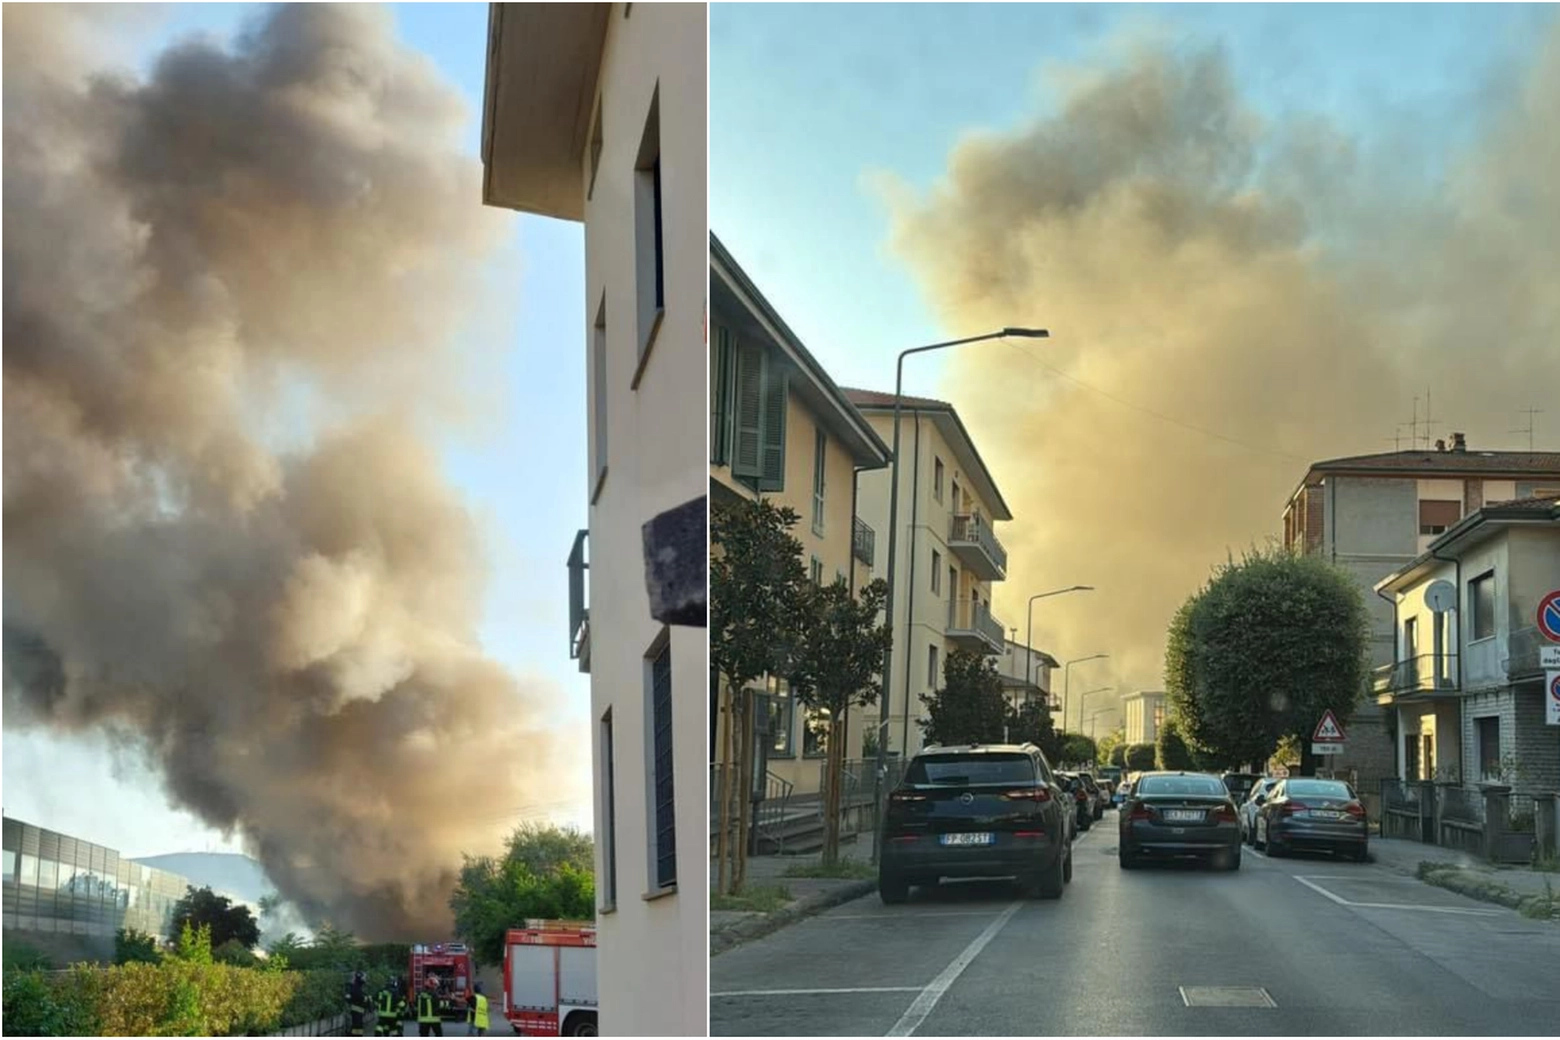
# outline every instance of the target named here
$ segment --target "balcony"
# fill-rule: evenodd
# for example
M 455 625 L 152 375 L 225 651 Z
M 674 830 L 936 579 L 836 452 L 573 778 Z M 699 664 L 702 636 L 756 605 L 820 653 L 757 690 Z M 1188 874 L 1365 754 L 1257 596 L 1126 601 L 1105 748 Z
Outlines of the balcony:
M 873 566 L 875 554 L 875 531 L 858 517 L 853 520 L 852 549 L 854 558 L 870 568 Z
M 1541 635 L 1536 626 L 1529 626 L 1509 632 L 1506 641 L 1504 665 L 1507 676 L 1512 680 L 1542 677 L 1543 672 L 1540 663 L 1540 647 L 1550 645 Z
M 1425 654 L 1377 667 L 1372 674 L 1372 687 L 1378 705 L 1385 706 L 1399 703 L 1424 701 L 1436 697 L 1455 696 L 1460 694 L 1458 675 L 1458 654 L 1442 654 L 1438 670 L 1435 655 Z
M 589 533 L 588 529 L 582 529 L 577 532 L 567 563 L 569 570 L 569 659 L 578 661 L 580 673 L 590 673 L 590 639 L 589 608 L 587 604 L 587 573 L 589 565 L 585 555 Z
M 963 565 L 983 581 L 995 581 L 1006 580 L 1007 552 L 991 529 L 989 522 L 975 514 L 956 514 L 951 517 L 948 547 Z
M 988 605 L 967 599 L 959 599 L 950 614 L 947 637 L 964 649 L 990 655 L 1002 655 L 1006 650 L 1005 628 L 990 612 Z

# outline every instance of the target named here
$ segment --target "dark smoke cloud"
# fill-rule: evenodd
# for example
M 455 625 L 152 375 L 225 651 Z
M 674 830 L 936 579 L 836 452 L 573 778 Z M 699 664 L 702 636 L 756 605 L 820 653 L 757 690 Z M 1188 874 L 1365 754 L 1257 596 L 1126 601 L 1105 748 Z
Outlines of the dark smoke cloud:
M 504 221 L 479 206 L 479 169 L 458 151 L 465 109 L 427 61 L 396 43 L 387 11 L 369 6 L 277 7 L 226 49 L 199 40 L 171 47 L 145 80 L 105 73 L 113 12 L 44 5 L 7 6 L 4 16 L 4 647 L 6 724 L 107 734 L 155 763 L 173 799 L 222 831 L 240 834 L 283 892 L 316 920 L 327 917 L 368 936 L 438 935 L 448 927 L 447 896 L 463 850 L 481 851 L 516 805 L 570 796 L 547 725 L 547 691 L 524 688 L 480 652 L 476 638 L 484 565 L 474 523 L 441 474 L 425 431 L 433 420 L 458 421 L 468 366 L 450 344 L 490 313 L 484 268 L 498 257 Z
M 1229 553 L 1278 533 L 1283 505 L 1310 460 L 1392 449 L 1393 424 L 1409 418 L 1413 396 L 1431 387 L 1440 435 L 1465 430 L 1472 449 L 1527 447 L 1509 434 L 1518 408 L 1552 406 L 1560 379 L 1560 229 L 1560 28 L 1537 42 L 1531 68 L 1484 113 L 1477 142 L 1438 170 L 1393 168 L 1401 160 L 1314 117 L 1265 122 L 1241 99 L 1222 51 L 1151 43 L 1125 48 L 1126 57 L 1065 75 L 1057 110 L 1014 132 L 973 134 L 952 151 L 945 176 L 926 194 L 888 182 L 895 252 L 909 264 L 949 329 L 974 330 L 1017 324 L 1048 325 L 1057 338 L 1019 349 L 988 343 L 952 358 L 946 388 L 982 445 L 1018 519 L 1007 530 L 1011 578 L 997 591 L 999 616 L 1020 619 L 1029 594 L 1079 581 L 1101 590 L 1036 606 L 1037 638 L 1063 658 L 1109 650 L 1113 660 L 1087 666 L 1090 687 L 1109 674 L 1128 689 L 1160 687 L 1164 631 L 1175 608 Z M 1219 439 L 1123 406 L 1080 382 L 1127 403 L 1230 438 Z

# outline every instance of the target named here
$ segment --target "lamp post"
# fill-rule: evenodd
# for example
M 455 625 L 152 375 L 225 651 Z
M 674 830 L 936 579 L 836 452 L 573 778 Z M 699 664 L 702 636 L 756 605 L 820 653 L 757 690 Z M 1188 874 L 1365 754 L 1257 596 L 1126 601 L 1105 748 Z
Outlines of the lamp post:
M 1037 599 L 1078 591 L 1093 591 L 1094 587 L 1085 585 L 1075 585 L 1070 587 L 1034 595 L 1029 598 L 1027 614 L 1026 647 L 1026 685 L 1032 683 L 1032 666 L 1033 654 L 1032 629 L 1032 618 L 1033 604 Z
M 1108 658 L 1108 654 L 1102 652 L 1067 661 L 1064 667 L 1064 694 L 1063 717 L 1063 730 L 1065 731 L 1068 723 L 1069 713 L 1070 668 L 1074 664 L 1097 659 Z
M 885 614 L 892 633 L 895 626 L 895 597 L 898 530 L 899 482 L 901 470 L 900 449 L 900 421 L 902 410 L 902 377 L 904 359 L 910 355 L 940 350 L 971 343 L 1002 338 L 1049 338 L 1049 331 L 1044 329 L 1009 327 L 994 332 L 911 348 L 901 352 L 896 361 L 896 377 L 893 404 L 891 457 L 892 463 L 885 605 Z M 876 773 L 876 804 L 882 805 L 882 784 L 886 771 L 887 744 L 890 730 L 891 688 L 890 674 L 893 655 L 892 639 L 883 661 Z M 877 842 L 874 842 L 873 859 L 877 859 Z M 908 698 L 906 708 L 906 734 L 908 730 Z M 902 746 L 901 754 L 908 750 Z
M 1117 706 L 1112 705 L 1099 709 L 1089 715 L 1089 736 L 1092 742 L 1095 738 L 1095 725 L 1097 718 L 1101 715 L 1107 714 L 1120 710 Z

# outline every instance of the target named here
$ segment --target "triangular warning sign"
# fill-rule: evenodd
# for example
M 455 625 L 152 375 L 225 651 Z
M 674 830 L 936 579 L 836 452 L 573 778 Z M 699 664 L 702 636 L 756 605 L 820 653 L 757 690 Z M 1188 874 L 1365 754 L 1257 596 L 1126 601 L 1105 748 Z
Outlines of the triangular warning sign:
M 1312 736 L 1313 742 L 1344 742 L 1346 738 L 1344 731 L 1332 711 L 1327 709 Z

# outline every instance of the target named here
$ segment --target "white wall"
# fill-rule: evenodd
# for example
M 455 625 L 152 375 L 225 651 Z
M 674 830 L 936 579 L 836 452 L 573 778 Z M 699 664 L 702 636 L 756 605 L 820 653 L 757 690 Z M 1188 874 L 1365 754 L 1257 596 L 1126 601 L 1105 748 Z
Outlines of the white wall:
M 645 652 L 663 631 L 649 616 L 640 526 L 652 516 L 707 493 L 706 351 L 703 328 L 708 286 L 705 11 L 703 5 L 637 5 L 625 18 L 621 4 L 610 15 L 601 76 L 604 145 L 586 214 L 587 328 L 592 328 L 604 292 L 607 312 L 608 473 L 600 497 L 590 511 L 590 564 L 592 745 L 597 781 L 598 880 L 605 876 L 600 718 L 612 710 L 615 750 L 617 909 L 598 914 L 600 1025 L 603 1035 L 703 1035 L 707 1021 L 707 637 L 703 629 L 671 629 L 678 884 L 676 892 L 649 900 L 652 864 L 646 793 L 649 770 Z M 647 114 L 658 80 L 662 167 L 665 315 L 636 390 L 630 386 L 638 363 L 634 213 L 634 169 Z M 589 184 L 589 154 L 582 174 Z

